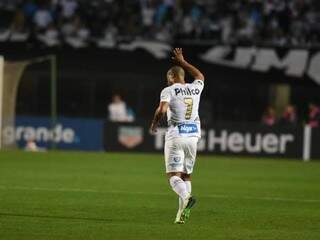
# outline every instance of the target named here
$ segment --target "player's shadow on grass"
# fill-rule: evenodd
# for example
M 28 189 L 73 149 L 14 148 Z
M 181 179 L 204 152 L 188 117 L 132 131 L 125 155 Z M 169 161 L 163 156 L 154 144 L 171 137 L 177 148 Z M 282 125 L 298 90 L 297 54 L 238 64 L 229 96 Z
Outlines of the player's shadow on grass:
M 55 216 L 43 215 L 25 214 L 6 213 L 0 213 L 0 216 L 15 217 L 19 217 L 36 218 L 40 218 L 53 219 L 72 220 L 88 221 L 103 222 L 115 222 L 115 220 L 113 219 L 100 218 L 82 217 L 64 216 Z M 122 221 L 124 220 L 120 220 L 118 221 Z

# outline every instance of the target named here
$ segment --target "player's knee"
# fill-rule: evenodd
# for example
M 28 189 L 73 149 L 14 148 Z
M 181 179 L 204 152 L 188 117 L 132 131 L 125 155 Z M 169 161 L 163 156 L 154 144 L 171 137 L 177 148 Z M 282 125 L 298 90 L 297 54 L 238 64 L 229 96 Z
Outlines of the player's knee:
M 174 176 L 178 176 L 178 177 L 182 178 L 182 173 L 178 172 L 171 172 L 167 173 L 168 180 L 169 179 Z
M 183 174 L 182 177 L 183 180 L 186 181 L 191 181 L 191 175 L 189 174 Z

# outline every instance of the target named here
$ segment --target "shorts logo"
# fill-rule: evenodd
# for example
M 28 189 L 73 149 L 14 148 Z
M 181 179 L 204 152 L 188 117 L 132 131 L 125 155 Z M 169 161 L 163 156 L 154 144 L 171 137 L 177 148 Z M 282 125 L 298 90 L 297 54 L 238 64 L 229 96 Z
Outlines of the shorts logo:
M 198 133 L 198 128 L 196 124 L 183 124 L 178 126 L 179 132 L 181 134 L 197 133 Z
M 182 163 L 171 163 L 168 165 L 172 168 L 176 168 L 182 166 Z
M 118 141 L 124 146 L 130 149 L 131 149 L 137 146 L 142 143 L 144 139 L 143 136 L 143 128 L 139 127 L 135 127 L 123 126 L 118 129 Z
M 176 163 L 180 162 L 181 158 L 179 157 L 173 157 L 173 161 Z

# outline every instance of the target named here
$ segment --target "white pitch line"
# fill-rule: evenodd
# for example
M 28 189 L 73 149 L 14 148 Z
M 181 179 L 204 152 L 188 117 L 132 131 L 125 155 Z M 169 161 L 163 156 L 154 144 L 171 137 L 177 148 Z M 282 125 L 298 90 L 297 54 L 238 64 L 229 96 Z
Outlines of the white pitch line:
M 152 195 L 156 195 L 161 196 L 166 195 L 170 195 L 169 193 L 149 192 L 138 192 L 130 191 L 132 192 L 122 191 L 107 191 L 91 189 L 71 188 L 59 188 L 55 189 L 51 188 L 35 187 L 29 187 L 17 186 L 11 187 L 1 186 L 0 184 L 0 190 L 15 190 L 40 191 L 63 192 L 79 192 L 96 193 L 100 193 L 123 194 L 129 194 Z M 215 194 L 210 194 L 208 195 L 202 195 L 202 197 L 217 198 L 228 199 L 232 198 L 235 199 L 258 200 L 267 201 L 273 201 L 292 202 L 315 203 L 319 203 L 320 199 L 302 199 L 290 198 L 268 197 L 262 197 L 240 196 L 235 196 Z
M 270 197 L 258 197 L 242 196 L 238 196 L 220 195 L 214 195 L 216 194 L 212 195 L 205 196 L 203 197 L 221 198 L 232 198 L 239 199 L 256 200 L 271 201 L 275 201 L 292 202 L 298 202 L 311 203 L 315 203 L 320 202 L 320 200 L 314 199 L 304 199 L 288 198 Z

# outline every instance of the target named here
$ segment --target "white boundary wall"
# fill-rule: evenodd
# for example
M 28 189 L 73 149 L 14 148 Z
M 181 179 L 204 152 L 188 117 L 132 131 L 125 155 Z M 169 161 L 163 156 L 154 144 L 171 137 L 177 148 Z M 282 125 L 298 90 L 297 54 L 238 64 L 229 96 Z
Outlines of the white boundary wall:
M 303 161 L 308 162 L 306 161 L 310 161 L 311 155 L 312 137 L 312 128 L 310 126 L 306 125 L 304 128 L 303 146 Z

